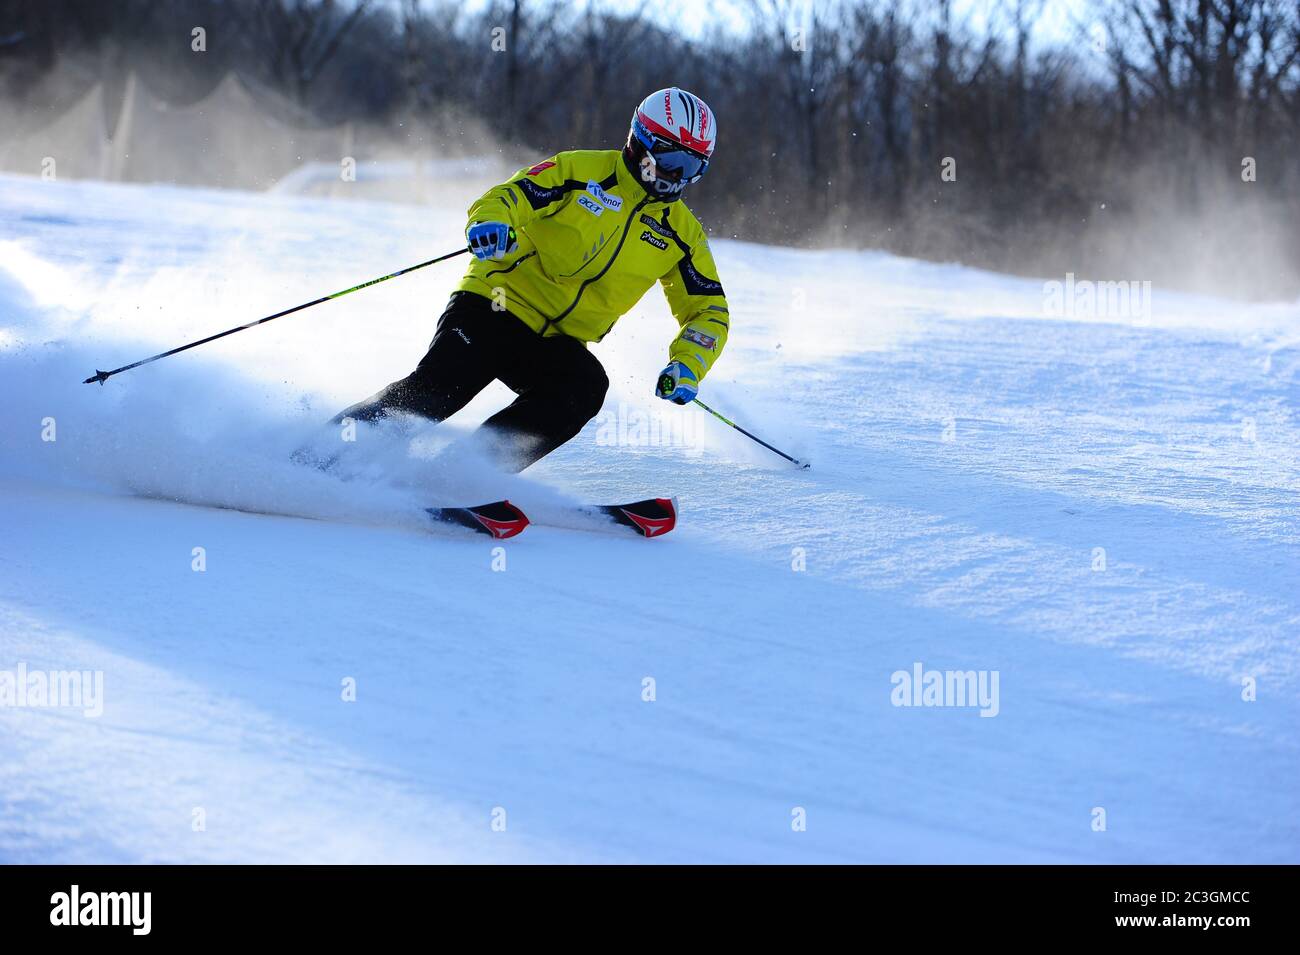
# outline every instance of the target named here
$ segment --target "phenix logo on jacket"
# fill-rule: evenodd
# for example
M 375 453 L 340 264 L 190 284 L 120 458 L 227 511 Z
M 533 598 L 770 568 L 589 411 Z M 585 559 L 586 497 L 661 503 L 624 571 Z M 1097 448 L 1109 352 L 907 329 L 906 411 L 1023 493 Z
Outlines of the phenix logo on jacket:
M 580 150 L 563 152 L 520 171 L 508 181 L 488 191 L 468 209 L 468 222 L 506 222 L 515 230 L 519 245 L 506 259 L 474 261 L 458 288 L 504 303 L 505 309 L 541 335 L 567 335 L 585 342 L 600 341 L 654 283 L 661 284 L 679 328 L 669 350 L 671 360 L 681 361 L 702 380 L 725 346 L 729 329 L 728 307 L 702 225 L 681 201 L 665 202 L 648 195 L 623 160 L 620 150 Z

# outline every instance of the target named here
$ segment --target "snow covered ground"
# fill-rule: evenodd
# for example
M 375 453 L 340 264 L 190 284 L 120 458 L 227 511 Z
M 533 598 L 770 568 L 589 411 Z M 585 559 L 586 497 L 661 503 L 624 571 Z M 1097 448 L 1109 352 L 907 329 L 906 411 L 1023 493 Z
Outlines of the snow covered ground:
M 463 263 L 444 264 L 90 387 L 89 375 L 455 248 L 468 195 L 429 208 L 0 177 L 0 671 L 102 673 L 102 716 L 74 708 L 0 705 L 0 861 L 477 861 L 1300 862 L 1300 425 L 1300 305 L 1251 306 L 1154 291 L 1148 315 L 1046 317 L 1043 283 L 867 253 L 793 251 L 718 239 L 714 247 L 733 308 L 733 339 L 701 397 L 776 444 L 815 461 L 796 471 L 693 408 L 662 407 L 648 394 L 674 327 L 656 291 L 596 349 L 613 382 L 605 413 L 576 440 L 521 477 L 497 477 L 437 452 L 510 398 L 498 384 L 443 428 L 381 446 L 344 481 L 292 466 L 287 453 L 339 408 L 410 370 Z M 612 501 L 679 495 L 682 525 L 654 542 L 538 525 L 507 544 L 421 525 L 418 505 L 509 498 L 544 517 L 569 500 Z M 917 666 L 997 676 L 994 706 L 894 706 L 894 674 Z M 129 490 L 299 514 L 280 518 L 139 499 Z

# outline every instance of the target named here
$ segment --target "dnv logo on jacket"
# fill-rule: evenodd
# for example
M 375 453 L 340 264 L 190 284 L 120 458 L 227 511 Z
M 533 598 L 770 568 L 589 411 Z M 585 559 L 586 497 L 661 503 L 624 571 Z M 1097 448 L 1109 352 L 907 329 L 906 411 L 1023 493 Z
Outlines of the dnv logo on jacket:
M 681 329 L 670 347 L 671 359 L 683 362 L 702 380 L 726 344 L 730 315 L 702 225 L 681 201 L 665 202 L 652 199 L 627 167 L 619 150 L 576 150 L 561 153 L 518 172 L 506 182 L 490 190 L 468 209 L 468 222 L 503 221 L 515 228 L 519 247 L 503 260 L 474 261 L 457 288 L 497 300 L 504 294 L 505 310 L 542 335 L 567 335 L 585 342 L 600 341 L 657 280 Z

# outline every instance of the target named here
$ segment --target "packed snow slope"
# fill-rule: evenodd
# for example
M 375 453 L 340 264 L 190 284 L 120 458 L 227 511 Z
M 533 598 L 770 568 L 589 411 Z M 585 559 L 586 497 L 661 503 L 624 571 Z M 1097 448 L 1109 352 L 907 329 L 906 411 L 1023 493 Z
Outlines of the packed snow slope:
M 573 442 L 521 477 L 496 476 L 447 445 L 511 397 L 499 384 L 441 428 L 361 437 L 342 478 L 291 465 L 287 455 L 335 412 L 413 368 L 464 262 L 440 265 L 88 387 L 82 378 L 456 248 L 469 195 L 429 208 L 0 176 L 0 673 L 102 672 L 102 716 L 67 707 L 0 705 L 0 861 L 1300 862 L 1300 485 L 1297 479 L 1300 305 L 1249 306 L 1154 291 L 1149 315 L 1046 318 L 1043 283 L 869 253 L 793 251 L 718 239 L 714 249 L 733 310 L 732 340 L 701 397 L 814 468 L 795 470 L 694 408 L 667 407 L 649 394 L 675 326 L 656 290 L 596 349 L 613 382 L 604 413 Z M 420 505 L 510 498 L 534 514 L 562 519 L 565 502 L 625 500 L 677 494 L 684 518 L 675 534 L 655 541 L 539 525 L 507 544 L 422 524 Z M 997 706 L 894 706 L 895 674 L 916 667 L 997 675 Z M 140 498 L 133 492 L 298 515 L 266 516 Z

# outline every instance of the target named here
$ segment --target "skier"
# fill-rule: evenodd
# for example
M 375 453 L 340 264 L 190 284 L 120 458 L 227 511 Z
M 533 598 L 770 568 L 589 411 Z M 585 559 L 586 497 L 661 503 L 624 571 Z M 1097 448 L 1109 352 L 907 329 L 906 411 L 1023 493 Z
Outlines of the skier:
M 650 94 L 637 108 L 623 149 L 563 151 L 522 171 L 484 194 L 468 211 L 467 241 L 475 258 L 441 316 L 430 347 L 413 372 L 335 417 L 374 422 L 396 414 L 410 414 L 441 422 L 459 410 L 493 380 L 500 380 L 518 395 L 514 402 L 487 420 L 473 440 L 502 470 L 520 471 L 574 437 L 601 408 L 608 385 L 607 375 L 586 344 L 600 341 L 657 280 L 662 285 L 679 329 L 668 350 L 668 362 L 656 381 L 656 395 L 681 405 L 690 401 L 727 341 L 729 311 L 702 225 L 680 200 L 687 185 L 697 182 L 706 172 L 716 143 L 716 123 L 710 107 L 692 93 L 673 87 Z

